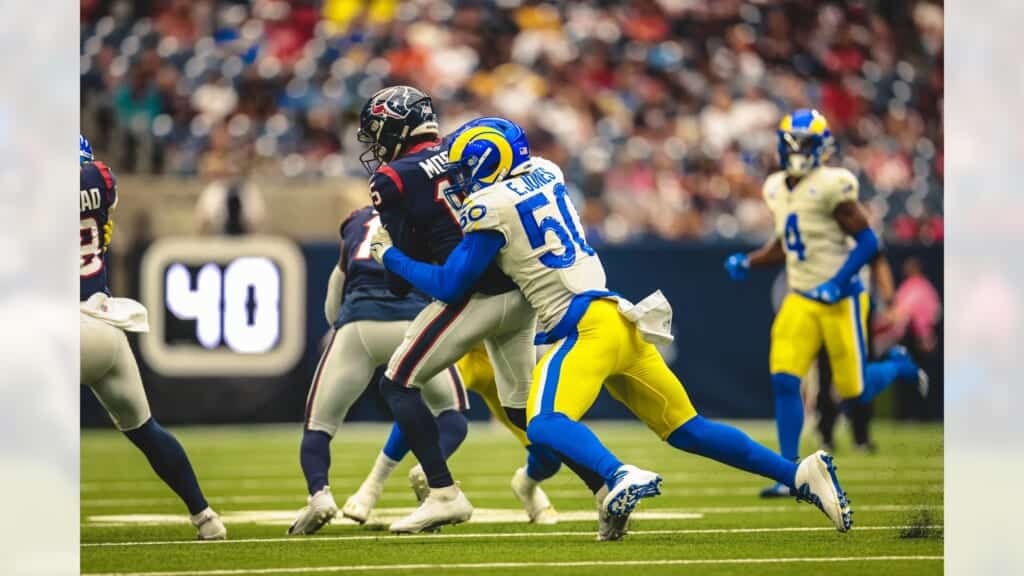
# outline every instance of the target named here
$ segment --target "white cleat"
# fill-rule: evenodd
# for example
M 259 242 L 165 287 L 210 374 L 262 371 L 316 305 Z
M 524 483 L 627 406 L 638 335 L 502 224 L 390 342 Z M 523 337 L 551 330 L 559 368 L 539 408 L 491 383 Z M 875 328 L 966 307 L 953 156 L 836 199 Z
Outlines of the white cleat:
M 226 529 L 216 512 L 209 507 L 207 507 L 198 514 L 190 516 L 190 521 L 198 530 L 198 540 L 206 541 L 225 540 L 227 532 Z
M 618 516 L 614 516 L 610 515 L 604 505 L 604 501 L 609 492 L 607 487 L 602 487 L 595 495 L 595 501 L 599 520 L 597 541 L 614 541 L 621 540 L 628 532 L 629 518 L 629 514 Z
M 328 486 L 326 486 L 315 494 L 308 497 L 307 506 L 300 511 L 298 516 L 287 532 L 288 535 L 306 535 L 313 534 L 332 521 L 338 512 L 338 508 Z
M 448 487 L 430 490 L 429 494 L 420 506 L 410 515 L 391 524 L 389 529 L 392 533 L 403 534 L 412 534 L 427 531 L 435 531 L 444 525 L 457 524 L 468 521 L 471 517 L 473 512 L 473 507 L 460 488 L 456 484 Z
M 512 479 L 511 486 L 516 497 L 522 504 L 531 523 L 545 525 L 553 525 L 558 523 L 557 513 L 547 496 L 538 483 L 527 475 L 525 468 L 518 468 Z
M 833 464 L 833 457 L 820 450 L 800 461 L 795 478 L 797 501 L 809 502 L 815 505 L 826 514 L 839 532 L 846 532 L 851 528 L 853 523 L 851 510 L 847 498 L 840 485 L 836 475 L 836 468 Z
M 928 375 L 923 369 L 919 368 L 917 374 L 917 390 L 921 398 L 927 398 L 929 390 L 930 384 Z
M 374 508 L 383 491 L 383 485 L 366 480 L 357 491 L 347 499 L 342 509 L 343 516 L 361 524 L 365 524 Z
M 641 499 L 660 495 L 662 479 L 657 473 L 640 469 L 631 465 L 622 465 L 616 472 L 614 478 L 615 483 L 603 501 L 603 506 L 608 513 L 613 516 L 621 516 L 630 514 L 635 508 Z
M 430 493 L 430 488 L 428 484 L 427 479 L 420 464 L 418 464 L 409 470 L 408 477 L 410 486 L 418 502 L 422 504 Z

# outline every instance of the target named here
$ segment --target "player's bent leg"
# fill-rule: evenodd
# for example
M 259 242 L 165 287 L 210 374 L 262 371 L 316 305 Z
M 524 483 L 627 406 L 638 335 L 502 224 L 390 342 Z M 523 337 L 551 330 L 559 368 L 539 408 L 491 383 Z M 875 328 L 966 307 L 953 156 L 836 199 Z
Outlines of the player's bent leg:
M 189 511 L 192 524 L 196 527 L 200 540 L 218 540 L 226 538 L 226 530 L 218 515 L 209 507 L 186 453 L 175 437 L 161 427 L 151 416 L 138 368 L 124 332 L 99 320 L 82 315 L 81 330 L 81 369 L 82 383 L 89 385 L 110 415 L 116 426 L 144 455 L 154 471 L 182 500 Z
M 724 424 L 711 421 L 697 415 L 679 427 L 668 436 L 667 442 L 675 448 L 706 457 L 736 468 L 770 478 L 789 488 L 794 487 L 797 464 L 780 456 L 776 453 L 752 440 L 747 434 L 737 428 Z
M 382 450 L 378 455 L 370 472 L 357 491 L 347 499 L 342 509 L 343 516 L 362 524 L 367 521 L 382 493 L 384 484 L 409 450 L 397 424 L 393 422 L 389 436 Z

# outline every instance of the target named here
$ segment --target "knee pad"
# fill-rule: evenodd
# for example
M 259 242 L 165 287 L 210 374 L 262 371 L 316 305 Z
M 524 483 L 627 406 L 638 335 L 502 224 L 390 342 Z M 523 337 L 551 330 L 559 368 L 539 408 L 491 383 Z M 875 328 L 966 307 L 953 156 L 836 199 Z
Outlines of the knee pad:
M 532 444 L 547 444 L 552 434 L 557 433 L 557 423 L 561 421 L 569 421 L 568 417 L 560 413 L 544 413 L 536 416 L 531 419 L 526 429 L 527 437 Z
M 799 378 L 791 374 L 783 373 L 776 373 L 771 376 L 773 389 L 777 396 L 799 396 L 801 382 Z

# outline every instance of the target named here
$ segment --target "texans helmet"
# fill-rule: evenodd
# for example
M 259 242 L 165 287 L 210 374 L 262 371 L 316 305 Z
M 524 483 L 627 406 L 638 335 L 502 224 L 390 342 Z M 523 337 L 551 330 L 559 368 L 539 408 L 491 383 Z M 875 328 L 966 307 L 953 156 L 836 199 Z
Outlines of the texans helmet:
M 485 117 L 468 122 L 458 129 L 449 139 L 448 154 L 448 171 L 451 177 L 452 187 L 457 193 L 470 194 L 500 181 L 509 176 L 513 176 L 527 168 L 530 157 L 529 145 L 524 130 L 514 122 L 498 117 Z
M 358 141 L 368 146 L 360 156 L 360 161 L 371 175 L 380 165 L 396 159 L 407 146 L 409 140 L 424 137 L 439 138 L 439 130 L 438 119 L 429 96 L 416 88 L 408 86 L 392 86 L 381 90 L 374 94 L 362 108 L 360 119 L 360 127 L 357 135 Z
M 92 148 L 89 142 L 84 136 L 80 134 L 80 165 L 94 161 L 94 156 Z
M 778 150 L 782 167 L 792 176 L 798 177 L 804 175 L 828 160 L 836 147 L 826 119 L 819 111 L 811 109 L 799 109 L 785 116 L 780 123 L 778 133 Z

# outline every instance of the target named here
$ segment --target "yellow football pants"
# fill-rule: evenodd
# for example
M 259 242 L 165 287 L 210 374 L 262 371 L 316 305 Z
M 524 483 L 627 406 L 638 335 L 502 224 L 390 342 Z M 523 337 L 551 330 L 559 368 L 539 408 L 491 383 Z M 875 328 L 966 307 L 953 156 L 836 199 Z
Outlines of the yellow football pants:
M 666 364 L 655 346 L 645 341 L 634 323 L 623 317 L 614 301 L 601 299 L 592 302 L 580 320 L 575 331 L 551 347 L 535 368 L 527 408 L 529 420 L 542 413 L 561 413 L 574 420 L 579 420 L 595 402 L 603 384 L 607 387 L 612 396 L 624 404 L 641 420 L 664 440 L 676 429 L 697 414 L 683 385 Z
M 845 399 L 858 397 L 863 392 L 863 372 L 867 357 L 865 339 L 869 309 L 868 295 L 864 293 L 843 299 L 835 304 L 825 304 L 791 292 L 786 297 L 773 323 L 771 335 L 770 373 L 787 373 L 801 378 L 805 376 L 822 345 L 827 349 L 835 387 L 840 396 Z
M 514 425 L 508 418 L 499 398 L 493 370 L 489 357 L 483 345 L 479 345 L 464 356 L 456 363 L 456 367 L 462 377 L 465 388 L 476 392 L 481 396 L 496 419 L 504 425 L 524 446 L 529 444 L 525 432 Z

